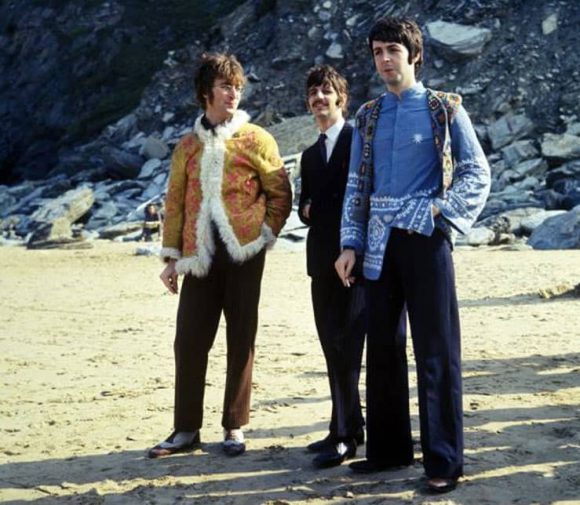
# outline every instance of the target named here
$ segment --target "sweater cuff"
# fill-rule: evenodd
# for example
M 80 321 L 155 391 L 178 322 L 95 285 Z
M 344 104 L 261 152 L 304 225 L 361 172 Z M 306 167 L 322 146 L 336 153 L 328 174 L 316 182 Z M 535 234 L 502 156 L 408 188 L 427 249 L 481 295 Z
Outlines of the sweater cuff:
M 265 223 L 262 224 L 261 234 L 264 241 L 268 250 L 272 249 L 277 239 L 277 238 L 270 226 Z
M 169 247 L 163 247 L 160 252 L 160 258 L 162 262 L 166 263 L 171 259 L 179 260 L 181 257 L 181 253 L 178 249 Z
M 471 226 L 471 221 L 462 216 L 454 210 L 453 206 L 446 200 L 439 198 L 435 198 L 434 205 L 440 209 L 442 217 L 454 228 L 458 231 L 463 234 L 467 234 Z

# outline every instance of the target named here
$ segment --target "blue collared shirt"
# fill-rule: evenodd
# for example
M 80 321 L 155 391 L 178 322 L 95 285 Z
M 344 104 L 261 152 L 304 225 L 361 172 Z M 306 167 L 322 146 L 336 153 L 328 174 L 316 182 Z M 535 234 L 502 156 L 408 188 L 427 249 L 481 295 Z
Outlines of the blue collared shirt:
M 374 156 L 374 196 L 387 196 L 397 198 L 428 190 L 432 197 L 441 189 L 440 164 L 438 154 L 434 144 L 429 110 L 426 99 L 426 91 L 421 82 L 402 92 L 400 97 L 388 91 L 383 100 L 373 144 Z M 350 164 L 350 170 L 357 170 L 361 160 L 363 143 L 360 131 L 356 128 L 353 134 Z

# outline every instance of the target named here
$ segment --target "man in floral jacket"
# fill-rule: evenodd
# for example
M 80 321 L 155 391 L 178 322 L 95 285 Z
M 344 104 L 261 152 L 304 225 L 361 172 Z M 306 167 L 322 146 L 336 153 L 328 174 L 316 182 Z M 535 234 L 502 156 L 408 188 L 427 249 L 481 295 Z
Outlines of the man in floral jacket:
M 215 338 L 222 310 L 226 319 L 227 367 L 222 425 L 224 429 L 223 449 L 227 455 L 234 456 L 245 452 L 245 442 L 241 427 L 248 423 L 255 338 L 258 324 L 258 305 L 266 248 L 272 245 L 291 211 L 291 189 L 275 140 L 263 129 L 249 122 L 249 116 L 238 108 L 245 79 L 242 67 L 234 56 L 223 54 L 204 55 L 195 78 L 196 93 L 205 113 L 197 118 L 193 131 L 182 138 L 174 150 L 165 207 L 166 211 L 161 255 L 166 264 L 160 278 L 171 293 L 178 294 L 178 276 L 183 275 L 178 311 L 175 343 L 176 375 L 174 431 L 167 439 L 149 450 L 147 456 L 154 458 L 189 450 L 199 443 L 202 423 L 205 380 L 209 352 Z

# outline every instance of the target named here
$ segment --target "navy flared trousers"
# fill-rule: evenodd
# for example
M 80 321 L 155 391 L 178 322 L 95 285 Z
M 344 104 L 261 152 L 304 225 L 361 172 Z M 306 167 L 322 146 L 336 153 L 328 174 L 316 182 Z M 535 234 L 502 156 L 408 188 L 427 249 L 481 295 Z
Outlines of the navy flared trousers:
M 390 465 L 409 465 L 413 460 L 409 399 L 408 375 L 405 338 L 400 331 L 400 321 L 406 305 L 410 322 L 417 373 L 421 443 L 425 471 L 428 477 L 454 478 L 463 475 L 463 427 L 460 328 L 451 247 L 444 235 L 438 230 L 430 237 L 393 228 L 387 247 L 381 277 L 375 281 L 367 281 L 367 306 L 369 321 L 367 340 L 367 458 L 379 464 Z

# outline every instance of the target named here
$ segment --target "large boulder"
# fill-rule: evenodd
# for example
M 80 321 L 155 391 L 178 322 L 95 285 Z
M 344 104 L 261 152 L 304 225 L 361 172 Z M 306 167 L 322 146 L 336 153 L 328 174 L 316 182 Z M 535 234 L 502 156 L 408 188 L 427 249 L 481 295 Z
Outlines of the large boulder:
M 70 221 L 63 217 L 59 217 L 49 222 L 44 222 L 37 224 L 36 228 L 28 238 L 26 245 L 28 249 L 40 248 L 59 243 L 66 243 L 72 240 L 73 237 L 71 225 Z
M 518 234 L 522 233 L 522 221 L 532 216 L 546 212 L 542 209 L 537 207 L 524 207 L 510 210 L 485 218 L 478 223 L 478 226 L 484 226 L 495 231 L 497 234 L 504 233 L 511 233 Z
M 578 206 L 562 215 L 555 216 L 545 220 L 543 224 L 537 227 L 529 238 L 528 243 L 535 249 L 580 249 L 580 206 Z
M 121 179 L 131 179 L 137 177 L 145 160 L 140 156 L 115 147 L 106 147 L 103 151 L 105 165 L 107 174 L 112 178 Z
M 476 246 L 487 245 L 493 243 L 496 237 L 496 232 L 493 230 L 484 226 L 479 226 L 471 229 L 465 237 L 463 238 L 462 242 L 468 245 L 472 246 Z
M 163 159 L 169 155 L 170 149 L 164 141 L 153 136 L 151 136 L 146 138 L 140 149 L 140 154 L 149 160 L 154 159 Z
M 128 235 L 135 232 L 141 230 L 143 226 L 141 222 L 123 222 L 118 224 L 104 228 L 99 231 L 99 237 L 103 239 L 114 239 L 118 237 Z
M 580 158 L 580 137 L 566 133 L 560 135 L 556 134 L 546 133 L 543 137 L 541 147 L 543 156 L 549 159 L 560 160 L 570 160 Z
M 72 224 L 90 211 L 94 203 L 94 193 L 90 187 L 83 187 L 68 191 L 59 197 L 49 201 L 37 209 L 30 217 L 28 228 L 31 232 L 26 243 L 28 248 L 51 248 L 63 246 L 78 241 L 73 232 Z
M 525 137 L 531 133 L 534 129 L 534 124 L 527 116 L 519 114 L 521 115 L 506 115 L 501 118 L 490 125 L 488 129 L 488 133 L 494 150 L 500 149 L 514 141 Z
M 48 222 L 62 218 L 72 224 L 86 214 L 92 208 L 94 201 L 94 194 L 92 189 L 88 187 L 83 187 L 68 191 L 59 197 L 50 201 L 35 211 L 31 216 L 31 221 L 42 222 Z
M 567 212 L 563 210 L 539 210 L 539 211 L 523 218 L 522 218 L 520 223 L 522 232 L 525 234 L 530 234 L 538 227 L 542 224 L 549 218 L 560 215 Z
M 480 55 L 485 45 L 492 38 L 492 33 L 490 29 L 441 21 L 434 21 L 426 25 L 426 29 L 427 39 L 434 48 L 438 52 L 447 59 L 451 61 L 456 61 Z
M 548 164 L 544 159 L 540 158 L 536 158 L 519 163 L 513 167 L 513 170 L 517 175 L 519 179 L 532 176 L 544 178 L 543 177 L 546 173 L 548 169 Z
M 511 167 L 521 162 L 538 156 L 539 152 L 535 146 L 533 141 L 529 140 L 524 140 L 520 141 L 517 141 L 501 149 L 503 159 L 508 167 Z

